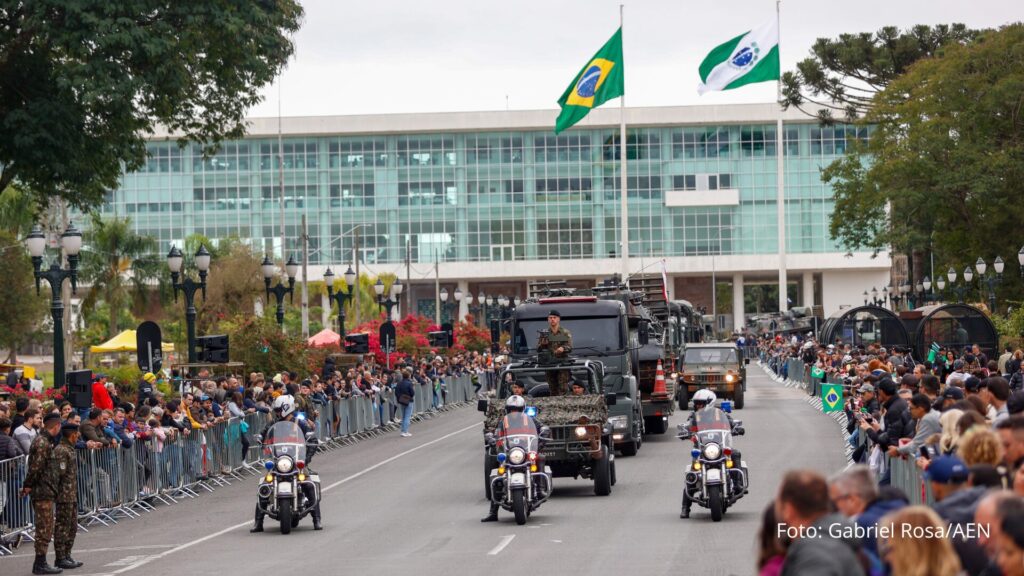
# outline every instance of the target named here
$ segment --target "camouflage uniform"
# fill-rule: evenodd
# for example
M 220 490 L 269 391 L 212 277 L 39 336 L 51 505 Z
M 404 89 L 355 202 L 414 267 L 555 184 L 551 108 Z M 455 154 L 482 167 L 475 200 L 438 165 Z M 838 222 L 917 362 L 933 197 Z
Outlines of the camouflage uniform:
M 54 546 L 57 559 L 69 558 L 75 540 L 77 529 L 77 461 L 75 448 L 65 437 L 54 450 L 55 459 L 59 473 L 58 489 L 56 499 L 56 518 L 54 534 Z
M 57 496 L 59 471 L 53 452 L 53 438 L 43 430 L 31 444 L 28 465 L 28 471 L 25 478 L 24 487 L 32 489 L 30 493 L 35 525 L 34 545 L 37 556 L 45 556 L 53 534 L 54 524 L 54 502 Z
M 572 335 L 567 329 L 559 325 L 558 331 L 549 333 L 541 337 L 538 343 L 538 350 L 546 350 L 547 354 L 541 353 L 541 358 L 546 356 L 556 361 L 567 358 L 572 349 Z M 566 391 L 570 375 L 568 370 L 553 370 L 545 373 L 550 396 L 560 396 Z M 560 355 L 555 352 L 560 347 L 565 350 Z

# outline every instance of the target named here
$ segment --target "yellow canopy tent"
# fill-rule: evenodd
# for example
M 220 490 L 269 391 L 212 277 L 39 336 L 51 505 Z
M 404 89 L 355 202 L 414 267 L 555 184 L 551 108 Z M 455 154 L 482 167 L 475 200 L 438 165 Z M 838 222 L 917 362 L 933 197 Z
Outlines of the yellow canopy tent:
M 106 353 L 133 352 L 137 352 L 136 330 L 127 329 L 106 342 L 89 348 L 91 353 Z M 172 352 L 174 348 L 173 344 L 165 342 L 162 345 L 162 352 Z

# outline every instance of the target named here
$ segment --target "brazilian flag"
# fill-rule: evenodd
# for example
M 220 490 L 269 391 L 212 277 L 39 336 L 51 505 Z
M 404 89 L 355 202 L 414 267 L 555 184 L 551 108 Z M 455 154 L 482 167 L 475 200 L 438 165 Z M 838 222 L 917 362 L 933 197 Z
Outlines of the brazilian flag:
M 842 410 L 842 405 L 843 393 L 841 384 L 822 384 L 821 389 L 822 406 L 823 412 L 827 413 Z
M 611 99 L 624 95 L 624 74 L 622 48 L 621 28 L 619 28 L 608 41 L 583 67 L 558 101 L 562 111 L 557 119 L 554 131 L 557 134 L 571 127 L 584 118 L 591 110 Z

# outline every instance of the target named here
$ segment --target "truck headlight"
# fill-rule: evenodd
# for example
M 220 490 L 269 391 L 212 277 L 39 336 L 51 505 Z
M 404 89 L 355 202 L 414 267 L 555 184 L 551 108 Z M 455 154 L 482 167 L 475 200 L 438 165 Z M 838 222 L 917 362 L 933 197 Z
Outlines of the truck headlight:
M 628 429 L 629 425 L 627 416 L 616 416 L 608 418 L 608 421 L 612 426 L 614 430 L 624 430 Z
M 735 378 L 736 377 L 732 374 L 726 374 L 725 377 L 725 382 L 730 383 L 734 382 Z
M 582 438 L 586 436 L 587 434 L 587 428 L 584 426 L 577 426 L 574 431 L 577 438 Z

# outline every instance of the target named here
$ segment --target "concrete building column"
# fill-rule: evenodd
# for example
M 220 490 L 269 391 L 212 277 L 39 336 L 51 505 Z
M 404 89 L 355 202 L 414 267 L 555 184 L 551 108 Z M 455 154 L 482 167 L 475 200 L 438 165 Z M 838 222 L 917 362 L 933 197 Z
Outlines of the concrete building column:
M 802 305 L 809 307 L 814 306 L 814 285 L 813 272 L 809 271 L 802 272 L 802 295 L 803 300 Z
M 744 304 L 745 306 L 744 291 L 744 276 L 740 272 L 733 275 L 733 320 L 734 330 L 741 330 L 745 325 Z
M 468 280 L 460 280 L 457 284 L 458 289 L 462 292 L 463 296 L 462 300 L 459 302 L 457 316 L 454 322 L 457 322 L 465 317 L 469 312 L 468 300 L 473 296 L 469 291 L 469 284 Z
M 321 307 L 322 311 L 321 318 L 321 324 L 326 328 L 330 328 L 332 325 L 331 311 L 332 312 L 331 306 L 333 301 L 325 293 L 321 293 Z

